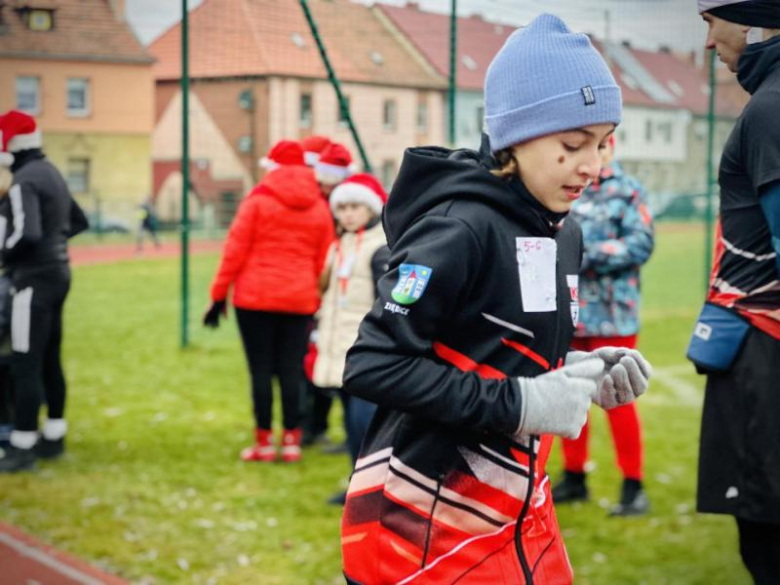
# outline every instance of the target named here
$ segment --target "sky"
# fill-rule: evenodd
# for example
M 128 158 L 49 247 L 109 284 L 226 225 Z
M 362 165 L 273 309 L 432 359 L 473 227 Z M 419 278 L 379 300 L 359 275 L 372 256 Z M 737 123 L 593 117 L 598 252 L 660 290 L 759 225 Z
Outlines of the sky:
M 524 25 L 541 12 L 551 12 L 563 18 L 572 29 L 615 41 L 630 41 L 634 46 L 651 49 L 666 46 L 679 51 L 703 50 L 707 28 L 696 11 L 696 0 L 457 0 L 458 13 L 462 16 L 478 13 L 488 20 Z M 181 17 L 181 2 L 176 0 L 126 0 L 127 17 L 142 42 L 148 44 Z M 440 12 L 449 12 L 452 0 L 417 0 L 422 9 Z M 404 0 L 382 0 L 386 4 L 403 5 Z M 200 4 L 201 0 L 190 0 L 190 9 Z

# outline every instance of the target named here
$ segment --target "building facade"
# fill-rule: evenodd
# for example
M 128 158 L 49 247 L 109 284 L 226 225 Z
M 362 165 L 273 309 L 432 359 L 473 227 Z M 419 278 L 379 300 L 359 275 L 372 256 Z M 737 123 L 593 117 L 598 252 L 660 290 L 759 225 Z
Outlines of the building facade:
M 55 3 L 39 0 L 22 0 L 12 5 L 0 2 L 0 110 L 18 108 L 35 116 L 43 134 L 44 152 L 62 172 L 75 196 L 88 212 L 120 218 L 129 225 L 136 215 L 136 208 L 151 193 L 151 138 L 154 110 L 153 59 L 140 44 L 125 21 L 123 4 L 101 0 L 59 0 Z

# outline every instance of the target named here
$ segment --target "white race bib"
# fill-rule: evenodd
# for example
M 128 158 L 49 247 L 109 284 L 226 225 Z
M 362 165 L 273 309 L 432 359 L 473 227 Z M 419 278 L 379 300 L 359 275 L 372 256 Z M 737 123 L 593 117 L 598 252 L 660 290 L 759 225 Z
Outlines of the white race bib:
M 556 241 L 550 238 L 528 237 L 516 237 L 518 267 L 521 289 L 523 310 L 527 312 L 551 312 L 557 310 L 556 279 L 556 267 L 557 245 Z

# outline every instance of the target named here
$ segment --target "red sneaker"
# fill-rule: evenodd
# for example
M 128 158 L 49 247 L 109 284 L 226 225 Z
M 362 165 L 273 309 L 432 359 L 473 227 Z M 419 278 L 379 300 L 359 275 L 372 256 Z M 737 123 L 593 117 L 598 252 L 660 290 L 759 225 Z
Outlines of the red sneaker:
M 241 453 L 241 460 L 249 462 L 255 461 L 266 462 L 271 462 L 275 460 L 276 456 L 276 450 L 273 443 L 273 435 L 271 429 L 261 429 L 259 428 L 255 430 L 256 442 L 253 446 L 245 448 Z
M 302 432 L 300 428 L 290 430 L 284 429 L 282 440 L 281 455 L 283 462 L 295 462 L 301 460 L 301 446 Z

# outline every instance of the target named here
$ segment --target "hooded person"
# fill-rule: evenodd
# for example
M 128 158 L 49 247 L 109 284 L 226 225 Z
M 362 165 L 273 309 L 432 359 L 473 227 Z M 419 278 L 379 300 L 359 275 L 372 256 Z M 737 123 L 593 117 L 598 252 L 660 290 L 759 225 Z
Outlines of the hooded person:
M 600 171 L 601 151 L 622 116 L 620 88 L 586 35 L 572 33 L 560 19 L 546 13 L 510 36 L 490 65 L 485 82 L 486 121 L 489 133 L 480 152 L 430 147 L 408 148 L 382 218 L 390 250 L 389 269 L 377 284 L 378 298 L 360 326 L 357 340 L 346 356 L 344 391 L 378 405 L 351 477 L 342 523 L 342 552 L 347 583 L 571 583 L 572 574 L 555 516 L 545 465 L 554 435 L 577 437 L 591 404 L 628 403 L 646 390 L 649 366 L 637 351 L 607 347 L 592 353 L 568 354 L 577 319 L 570 309 L 575 298 L 582 251 L 580 227 L 565 218 L 572 204 Z
M 301 459 L 300 393 L 304 380 L 303 361 L 311 318 L 321 303 L 318 284 L 328 250 L 335 236 L 332 218 L 327 204 L 320 195 L 313 170 L 304 165 L 303 152 L 299 144 L 291 141 L 283 141 L 274 146 L 267 157 L 273 167 L 242 201 L 226 238 L 222 258 L 211 287 L 211 305 L 203 319 L 204 325 L 217 328 L 221 316 L 225 316 L 228 293 L 232 290 L 232 299 L 250 372 L 255 425 L 255 442 L 241 452 L 241 460 L 268 462 L 277 458 L 272 429 L 273 374 L 278 374 L 282 395 L 283 429 L 281 440 L 281 459 L 288 463 Z
M 56 459 L 64 452 L 67 423 L 64 416 L 67 390 L 60 354 L 63 307 L 71 284 L 67 239 L 89 227 L 86 218 L 73 199 L 61 174 L 47 159 L 42 150 L 42 135 L 33 116 L 13 109 L 0 117 L 0 134 L 3 140 L 0 160 L 11 163 L 13 178 L 6 195 L 0 199 L 0 243 L 3 269 L 11 278 L 14 290 L 11 315 L 11 382 L 14 392 L 14 429 L 0 462 L 0 473 L 16 472 L 33 468 L 36 458 Z M 40 433 L 38 420 L 40 407 L 45 402 L 48 416 Z
M 780 102 L 780 4 L 775 0 L 715 1 L 699 0 L 698 9 L 708 26 L 707 48 L 715 51 L 751 96 L 725 144 L 719 168 L 720 207 L 713 267 L 707 298 L 689 345 L 688 356 L 707 377 L 701 429 L 697 507 L 700 512 L 733 515 L 738 526 L 741 557 L 756 583 L 780 583 L 780 465 L 776 456 L 780 451 L 780 275 L 780 118 L 776 113 Z

